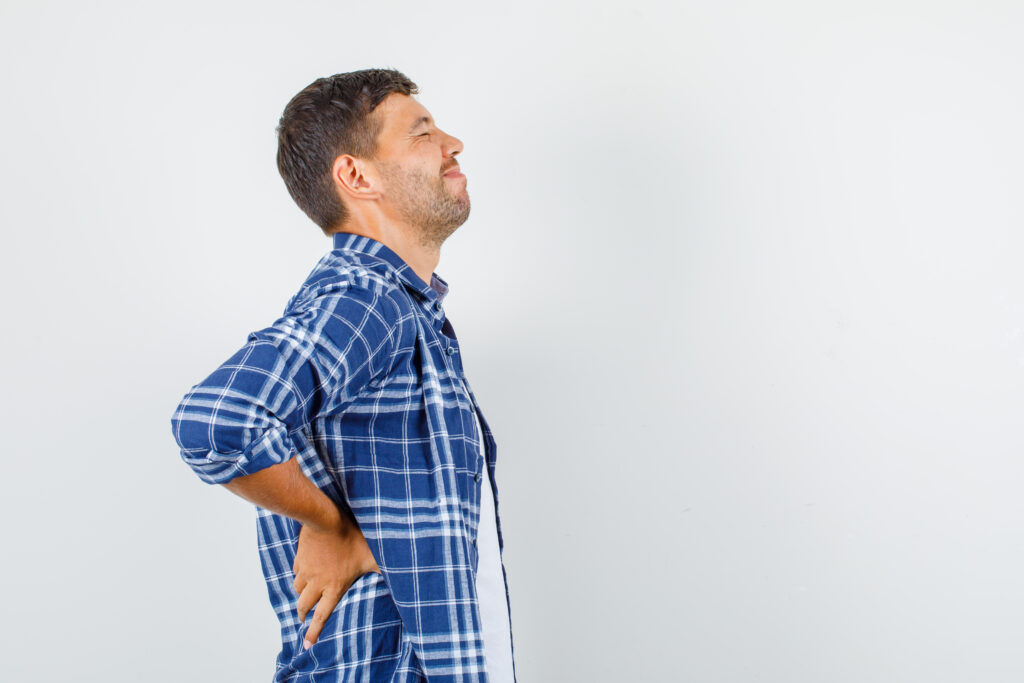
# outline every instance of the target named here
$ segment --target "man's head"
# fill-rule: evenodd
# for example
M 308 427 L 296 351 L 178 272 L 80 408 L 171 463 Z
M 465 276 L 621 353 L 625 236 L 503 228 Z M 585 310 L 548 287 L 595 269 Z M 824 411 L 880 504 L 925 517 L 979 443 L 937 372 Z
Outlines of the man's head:
M 295 203 L 327 234 L 343 230 L 353 218 L 352 211 L 373 210 L 386 219 L 402 222 L 414 229 L 423 245 L 438 245 L 468 218 L 470 204 L 465 179 L 453 157 L 462 151 L 462 142 L 438 129 L 427 110 L 412 96 L 418 92 L 417 86 L 399 71 L 374 69 L 335 75 L 315 81 L 293 98 L 286 107 L 278 128 L 278 168 Z

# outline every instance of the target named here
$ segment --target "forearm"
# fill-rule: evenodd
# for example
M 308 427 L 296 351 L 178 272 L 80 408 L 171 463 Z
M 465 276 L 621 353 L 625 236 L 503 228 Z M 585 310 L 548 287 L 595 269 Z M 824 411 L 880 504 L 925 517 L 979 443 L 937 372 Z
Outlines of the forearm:
M 327 531 L 346 531 L 356 525 L 349 515 L 343 513 L 334 502 L 302 473 L 297 458 L 293 457 L 288 460 L 247 475 L 236 477 L 222 485 L 237 495 L 255 504 L 308 526 Z

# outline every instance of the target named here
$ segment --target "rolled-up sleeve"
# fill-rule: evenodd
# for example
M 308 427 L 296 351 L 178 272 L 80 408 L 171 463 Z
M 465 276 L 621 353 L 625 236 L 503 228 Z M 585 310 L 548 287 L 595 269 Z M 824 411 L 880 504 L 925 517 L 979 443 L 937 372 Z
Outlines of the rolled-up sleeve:
M 291 435 L 319 416 L 340 411 L 367 386 L 385 375 L 392 365 L 398 342 L 400 319 L 394 301 L 369 289 L 351 286 L 315 298 L 300 310 L 286 315 L 267 328 L 250 333 L 245 344 L 201 382 L 193 386 L 178 405 L 170 421 L 183 460 L 206 483 L 220 484 L 288 460 L 295 452 Z

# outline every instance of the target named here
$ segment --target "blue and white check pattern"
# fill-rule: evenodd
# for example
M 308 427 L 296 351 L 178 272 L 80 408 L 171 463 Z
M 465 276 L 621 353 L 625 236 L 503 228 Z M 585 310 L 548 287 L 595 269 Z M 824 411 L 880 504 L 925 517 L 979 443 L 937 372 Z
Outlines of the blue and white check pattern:
M 337 605 L 310 651 L 301 642 L 313 612 L 298 622 L 292 569 L 300 524 L 257 506 L 259 549 L 269 595 L 280 622 L 282 644 L 273 681 L 418 681 L 466 683 L 487 681 L 475 578 L 482 475 L 491 476 L 496 510 L 495 441 L 465 377 L 457 337 L 441 306 L 449 287 L 436 273 L 428 286 L 395 252 L 376 240 L 348 233 L 335 233 L 332 250 L 319 261 L 278 320 L 266 328 L 250 333 L 246 344 L 184 396 L 170 422 L 183 459 L 206 483 L 221 483 L 297 457 L 304 474 L 340 506 L 351 508 L 382 573 L 370 572 L 359 577 Z M 478 434 L 472 411 L 477 412 L 484 434 Z M 482 437 L 487 458 L 479 456 Z M 499 549 L 504 546 L 498 519 Z

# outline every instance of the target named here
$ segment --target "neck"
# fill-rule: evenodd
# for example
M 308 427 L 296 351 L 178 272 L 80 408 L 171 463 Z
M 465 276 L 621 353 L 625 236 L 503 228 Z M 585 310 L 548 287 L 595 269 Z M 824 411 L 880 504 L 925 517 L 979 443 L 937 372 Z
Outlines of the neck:
M 420 235 L 412 227 L 390 222 L 370 222 L 357 219 L 353 215 L 341 231 L 368 237 L 382 243 L 396 253 L 425 283 L 429 285 L 440 259 L 440 245 L 424 244 Z

